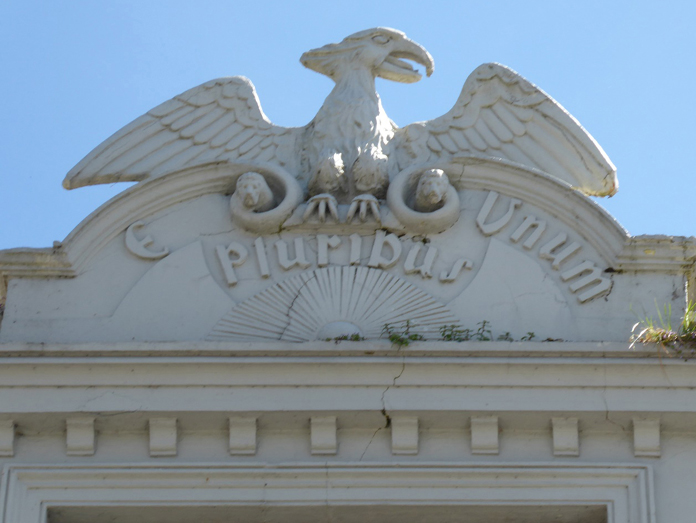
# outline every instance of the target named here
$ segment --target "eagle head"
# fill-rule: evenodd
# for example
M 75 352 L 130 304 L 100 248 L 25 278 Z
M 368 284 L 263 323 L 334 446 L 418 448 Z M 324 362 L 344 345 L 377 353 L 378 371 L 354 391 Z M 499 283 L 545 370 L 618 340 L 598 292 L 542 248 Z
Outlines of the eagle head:
M 354 33 L 337 44 L 330 44 L 304 53 L 299 61 L 306 67 L 336 80 L 343 72 L 357 66 L 362 66 L 372 71 L 373 76 L 404 83 L 413 83 L 421 80 L 421 74 L 406 60 L 410 60 L 425 67 L 426 75 L 430 76 L 434 69 L 434 62 L 432 57 L 422 46 L 407 38 L 403 32 L 388 28 L 379 27 Z

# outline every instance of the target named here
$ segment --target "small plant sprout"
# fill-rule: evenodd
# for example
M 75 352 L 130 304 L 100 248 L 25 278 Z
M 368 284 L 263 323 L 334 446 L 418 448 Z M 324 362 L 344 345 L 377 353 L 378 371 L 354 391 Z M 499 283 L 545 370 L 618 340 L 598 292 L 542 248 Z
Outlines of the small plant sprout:
M 454 341 L 458 342 L 469 341 L 471 338 L 471 329 L 460 329 L 457 325 L 451 324 L 453 325 L 443 325 L 440 329 L 441 339 L 444 341 Z
M 671 321 L 672 312 L 671 305 L 665 305 L 662 312 L 657 309 L 658 320 L 648 317 L 641 320 L 634 325 L 632 331 L 630 349 L 637 343 L 647 344 L 651 343 L 660 345 L 665 352 L 672 353 L 687 360 L 696 355 L 696 303 L 689 302 L 679 325 L 675 330 L 672 326 Z
M 392 343 L 400 348 L 408 345 L 413 341 L 421 341 L 425 339 L 423 335 L 411 331 L 414 326 L 409 319 L 399 327 L 389 323 L 385 324 L 382 331 L 382 335 L 387 337 Z
M 440 340 L 450 342 L 485 341 L 499 341 L 512 342 L 517 341 L 509 331 L 494 337 L 491 326 L 491 321 L 483 320 L 476 324 L 477 329 L 464 328 L 456 324 L 446 324 L 439 327 Z M 413 331 L 414 325 L 412 321 L 408 320 L 399 324 L 388 323 L 384 325 L 381 337 L 385 337 L 395 345 L 399 347 L 408 346 L 411 342 L 425 340 L 424 335 Z M 536 334 L 530 331 L 519 339 L 519 341 L 531 341 L 536 338 Z M 351 336 L 350 341 L 362 341 L 363 337 L 354 339 Z M 694 330 L 696 330 L 696 314 L 694 314 Z M 560 339 L 549 339 L 545 341 L 563 341 Z
M 483 320 L 477 324 L 477 329 L 462 328 L 454 324 L 440 326 L 440 340 L 445 341 L 463 342 L 470 341 L 504 341 L 511 342 L 516 341 L 509 331 L 494 338 L 491 327 L 491 322 L 487 320 Z M 535 332 L 528 332 L 525 336 L 521 337 L 520 341 L 530 341 L 535 338 Z
M 486 320 L 477 323 L 478 328 L 473 334 L 472 339 L 479 341 L 492 341 L 492 333 L 490 327 L 490 322 Z
M 337 336 L 333 338 L 326 338 L 325 341 L 333 341 L 338 344 L 340 341 L 350 341 L 355 342 L 360 341 L 364 341 L 366 338 L 357 333 L 349 335 L 343 335 Z

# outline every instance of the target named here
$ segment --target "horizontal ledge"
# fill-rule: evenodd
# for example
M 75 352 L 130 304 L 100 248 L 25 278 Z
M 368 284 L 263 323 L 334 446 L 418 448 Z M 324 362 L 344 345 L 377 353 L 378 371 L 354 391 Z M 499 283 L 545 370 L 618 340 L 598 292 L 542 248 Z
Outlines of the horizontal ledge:
M 643 463 L 625 462 L 610 462 L 594 463 L 573 461 L 572 463 L 555 461 L 526 462 L 514 461 L 482 461 L 478 462 L 466 461 L 424 461 L 414 462 L 374 461 L 370 462 L 316 461 L 237 463 L 233 462 L 159 463 L 128 462 L 116 463 L 97 463 L 93 464 L 75 463 L 48 464 L 42 463 L 14 463 L 7 468 L 12 472 L 55 471 L 70 473 L 101 473 L 107 471 L 121 471 L 126 474 L 160 472 L 165 473 L 170 470 L 178 470 L 187 472 L 208 474 L 218 471 L 223 473 L 240 471 L 244 473 L 251 471 L 267 473 L 301 470 L 324 472 L 327 468 L 339 471 L 368 470 L 381 474 L 386 469 L 405 471 L 460 470 L 466 472 L 470 470 L 490 470 L 494 473 L 511 469 L 528 470 L 557 470 L 570 475 L 587 470 L 598 470 L 606 474 L 623 473 L 639 473 L 651 470 L 651 466 Z
M 298 357 L 339 357 L 343 358 L 368 357 L 429 357 L 542 358 L 624 358 L 635 359 L 650 358 L 661 359 L 663 363 L 674 360 L 683 364 L 681 359 L 666 352 L 656 345 L 636 345 L 631 349 L 629 342 L 523 342 L 481 341 L 455 342 L 435 341 L 415 342 L 405 346 L 399 346 L 384 340 L 354 342 L 348 341 L 320 341 L 303 343 L 273 342 L 129 342 L 107 343 L 0 343 L 0 358 L 24 358 L 28 357 L 75 358 L 89 357 L 100 358 L 127 357 L 131 358 L 164 357 Z

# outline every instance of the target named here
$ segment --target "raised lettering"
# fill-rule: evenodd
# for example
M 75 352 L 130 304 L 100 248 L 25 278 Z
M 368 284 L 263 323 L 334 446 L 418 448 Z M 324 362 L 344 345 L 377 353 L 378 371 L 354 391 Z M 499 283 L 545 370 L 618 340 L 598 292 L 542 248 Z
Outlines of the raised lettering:
M 554 270 L 559 270 L 562 263 L 575 254 L 581 249 L 581 245 L 576 242 L 573 242 L 569 245 L 559 251 L 559 250 L 567 241 L 567 233 L 559 233 L 558 235 L 540 248 L 539 255 L 540 258 L 553 261 L 551 265 Z
M 417 266 L 416 261 L 418 255 L 421 249 L 421 243 L 415 243 L 409 251 L 404 266 L 404 270 L 406 274 L 412 274 L 418 272 L 424 279 L 428 279 L 432 277 L 432 266 L 438 253 L 437 248 L 430 246 L 428 246 L 424 256 L 423 263 Z
M 585 260 L 581 263 L 561 273 L 561 280 L 567 281 L 573 278 L 586 274 L 585 276 L 572 283 L 569 287 L 570 291 L 574 293 L 590 285 L 596 284 L 584 292 L 578 295 L 578 300 L 582 303 L 606 293 L 611 289 L 612 284 L 610 280 L 601 276 L 601 271 L 597 268 L 593 262 Z
M 376 232 L 376 234 L 370 258 L 368 262 L 368 267 L 387 269 L 395 265 L 401 255 L 402 247 L 400 240 L 393 234 L 387 234 L 381 230 Z M 382 255 L 383 248 L 386 243 L 389 246 L 392 252 L 391 257 L 387 258 Z
M 304 239 L 300 237 L 294 239 L 295 257 L 290 260 L 288 253 L 288 246 L 286 242 L 282 240 L 275 242 L 275 244 L 278 254 L 279 263 L 284 270 L 288 270 L 296 266 L 305 269 L 311 265 L 306 258 L 304 248 Z
M 329 263 L 329 257 L 328 252 L 329 248 L 336 249 L 341 244 L 341 240 L 338 236 L 334 235 L 330 237 L 325 234 L 319 234 L 317 237 L 317 242 L 318 260 L 317 265 L 320 267 L 326 267 Z
M 150 235 L 146 235 L 143 239 L 139 240 L 135 235 L 134 230 L 143 228 L 146 224 L 142 221 L 136 221 L 127 228 L 125 234 L 125 244 L 127 249 L 136 256 L 148 260 L 158 260 L 168 255 L 170 251 L 166 247 L 158 252 L 154 252 L 147 249 L 147 247 L 153 244 L 154 240 Z
M 223 244 L 216 247 L 216 252 L 224 272 L 226 280 L 229 286 L 234 286 L 238 281 L 233 267 L 241 266 L 248 259 L 248 251 L 244 246 L 237 242 L 232 242 L 226 248 Z M 236 259 L 231 259 L 229 255 L 235 255 Z
M 254 244 L 256 252 L 258 265 L 260 274 L 262 278 L 270 278 L 270 271 L 264 243 L 263 238 L 259 237 L 255 240 Z
M 484 235 L 489 236 L 498 232 L 506 226 L 510 221 L 514 213 L 515 209 L 519 207 L 522 203 L 519 199 L 513 198 L 510 199 L 509 207 L 505 215 L 490 224 L 485 223 L 490 213 L 498 198 L 499 194 L 494 191 L 490 191 L 476 219 L 477 225 Z
M 534 229 L 522 245 L 526 249 L 531 249 L 540 238 L 546 227 L 546 222 L 542 220 L 538 220 L 533 216 L 526 216 L 518 228 L 514 231 L 510 237 L 511 242 L 517 243 L 527 231 L 533 228 Z
M 350 265 L 359 265 L 360 263 L 362 242 L 362 238 L 359 234 L 355 233 L 350 236 L 350 257 L 349 261 Z
M 458 258 L 454 263 L 449 273 L 446 271 L 441 271 L 439 281 L 446 283 L 455 281 L 459 275 L 462 269 L 472 269 L 474 264 L 470 261 L 463 258 Z

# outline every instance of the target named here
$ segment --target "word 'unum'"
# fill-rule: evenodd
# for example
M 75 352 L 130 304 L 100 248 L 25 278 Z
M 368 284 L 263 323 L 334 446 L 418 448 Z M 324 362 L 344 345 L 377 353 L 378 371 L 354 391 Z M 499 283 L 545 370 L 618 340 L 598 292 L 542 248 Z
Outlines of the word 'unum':
M 611 290 L 612 284 L 611 280 L 602 276 L 601 270 L 591 260 L 584 260 L 560 273 L 561 281 L 576 280 L 569 284 L 568 288 L 573 294 L 580 292 L 577 296 L 579 302 L 583 303 L 606 294 Z M 510 198 L 507 208 L 502 216 L 496 220 L 488 221 L 490 215 L 499 197 L 498 193 L 490 190 L 476 218 L 476 224 L 483 235 L 490 236 L 501 232 L 510 223 L 518 208 L 522 207 L 522 201 L 515 198 Z M 570 241 L 568 235 L 564 232 L 559 232 L 550 239 L 545 239 L 537 252 L 539 258 L 550 262 L 551 268 L 556 271 L 561 271 L 561 266 L 581 251 L 582 245 L 574 241 Z M 525 235 L 529 234 L 521 244 L 524 249 L 530 251 L 539 243 L 546 231 L 547 222 L 532 215 L 526 215 L 521 223 L 513 231 L 508 238 L 511 243 L 519 243 Z

